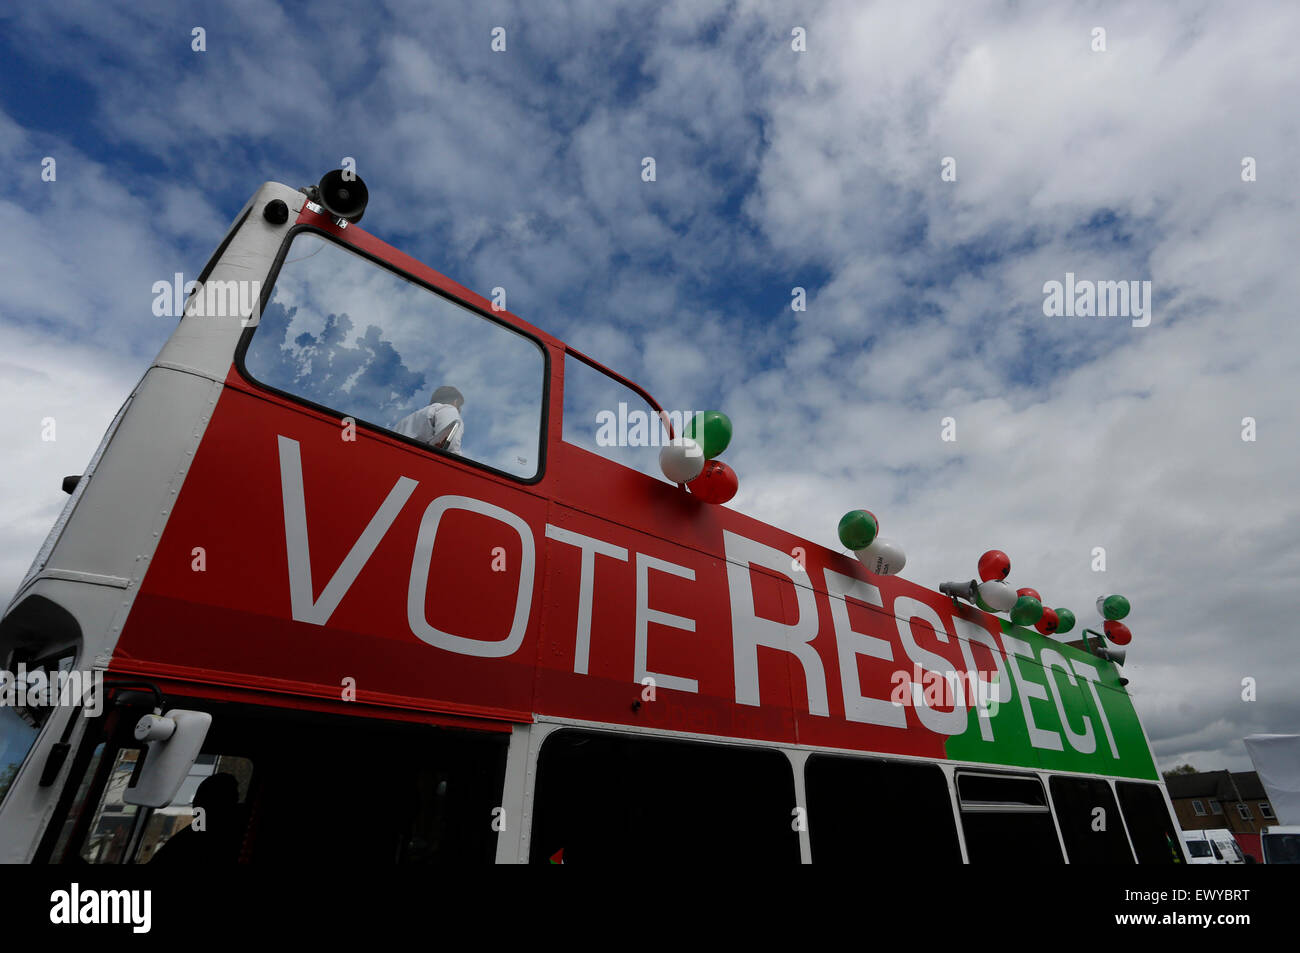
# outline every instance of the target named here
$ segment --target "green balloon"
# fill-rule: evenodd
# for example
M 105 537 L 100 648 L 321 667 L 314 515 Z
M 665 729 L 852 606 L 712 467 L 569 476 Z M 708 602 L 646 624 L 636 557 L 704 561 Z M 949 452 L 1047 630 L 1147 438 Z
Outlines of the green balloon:
M 1059 608 L 1056 610 L 1058 617 L 1058 622 L 1057 633 L 1062 634 L 1070 631 L 1074 626 L 1076 619 L 1075 615 L 1068 609 Z
M 693 439 L 701 445 L 706 459 L 712 459 L 721 454 L 728 446 L 732 436 L 732 423 L 726 415 L 717 411 L 707 411 L 693 416 L 684 429 L 684 435 Z
M 847 513 L 839 520 L 838 533 L 841 543 L 850 550 L 855 552 L 866 548 L 871 545 L 878 532 L 878 524 L 873 514 L 864 510 L 855 510 Z
M 1130 603 L 1126 598 L 1120 595 L 1112 595 L 1105 598 L 1103 605 L 1103 615 L 1108 620 L 1115 621 L 1122 620 L 1130 613 Z
M 1010 618 L 1013 624 L 1024 626 L 1031 626 L 1037 623 L 1043 614 L 1043 608 L 1040 601 L 1030 596 L 1021 596 L 1011 611 Z

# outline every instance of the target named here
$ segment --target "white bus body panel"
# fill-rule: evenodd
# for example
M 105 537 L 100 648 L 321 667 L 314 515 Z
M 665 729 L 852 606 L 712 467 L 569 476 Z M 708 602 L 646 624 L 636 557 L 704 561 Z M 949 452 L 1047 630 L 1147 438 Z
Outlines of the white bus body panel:
M 131 396 L 111 438 L 97 452 L 93 472 L 83 478 L 6 612 L 6 617 L 29 597 L 41 595 L 67 610 L 76 622 L 80 644 L 74 664 L 79 670 L 105 669 L 220 394 L 245 325 L 245 318 L 185 315 Z M 73 759 L 69 757 L 51 786 L 38 785 L 51 749 L 64 730 L 69 712 L 60 708 L 45 724 L 0 806 L 0 862 L 20 863 L 32 860 L 65 783 Z M 278 183 L 265 183 L 239 215 L 206 281 L 257 281 L 263 288 L 283 239 L 306 199 L 302 193 Z M 291 213 L 285 225 L 273 226 L 263 218 L 262 208 L 275 198 L 286 202 Z M 77 725 L 69 739 L 75 751 L 85 729 Z

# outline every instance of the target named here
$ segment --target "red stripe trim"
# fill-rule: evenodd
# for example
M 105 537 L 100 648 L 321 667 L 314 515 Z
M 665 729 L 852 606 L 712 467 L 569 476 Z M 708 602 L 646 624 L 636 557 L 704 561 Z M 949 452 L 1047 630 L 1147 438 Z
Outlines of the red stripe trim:
M 374 692 L 358 692 L 356 701 L 345 701 L 335 692 L 324 691 L 319 685 L 264 677 L 157 663 L 134 663 L 130 660 L 116 659 L 109 666 L 109 686 L 113 675 L 143 678 L 155 683 L 164 693 L 278 707 L 476 728 L 495 731 L 509 731 L 514 723 L 529 724 L 535 721 L 531 713 L 484 706 L 476 706 Z

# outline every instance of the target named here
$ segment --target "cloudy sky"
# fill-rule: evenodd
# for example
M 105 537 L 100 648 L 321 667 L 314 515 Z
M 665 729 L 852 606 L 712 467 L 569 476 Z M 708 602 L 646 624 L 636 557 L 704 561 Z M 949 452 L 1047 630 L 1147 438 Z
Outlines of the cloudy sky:
M 646 385 L 667 407 L 724 409 L 737 427 L 727 458 L 742 479 L 734 507 L 832 546 L 842 512 L 866 506 L 908 553 L 907 577 L 926 585 L 973 576 L 977 555 L 994 546 L 1012 555 L 1012 579 L 1091 621 L 1095 596 L 1118 591 L 1132 599 L 1129 685 L 1163 767 L 1250 768 L 1240 738 L 1255 731 L 1300 731 L 1300 667 L 1290 606 L 1300 578 L 1300 440 L 1298 133 L 1300 7 L 1289 3 L 844 3 L 569 2 L 214 4 L 11 3 L 0 12 L 0 155 L 8 172 L 0 199 L 0 596 L 11 594 L 64 501 L 59 479 L 82 470 L 110 418 L 175 325 L 151 312 L 153 282 L 197 273 L 248 196 L 266 179 L 303 186 L 350 155 L 373 193 L 365 228 L 483 294 L 504 286 L 511 310 Z M 1152 282 L 1152 318 L 1045 316 L 1044 283 L 1077 279 Z M 57 441 L 40 440 L 42 418 L 57 419 Z M 41 181 L 45 156 L 57 160 L 57 180 Z M 806 288 L 807 310 L 791 309 L 793 288 Z M 506 51 L 491 50 L 493 28 L 505 28 Z M 1106 572 L 1093 571 L 1093 548 L 1105 547 Z M 1246 677 L 1257 680 L 1257 700 L 1241 700 Z M 206 30 L 206 51 L 192 50 L 193 28 Z M 645 156 L 655 158 L 656 181 L 641 179 Z

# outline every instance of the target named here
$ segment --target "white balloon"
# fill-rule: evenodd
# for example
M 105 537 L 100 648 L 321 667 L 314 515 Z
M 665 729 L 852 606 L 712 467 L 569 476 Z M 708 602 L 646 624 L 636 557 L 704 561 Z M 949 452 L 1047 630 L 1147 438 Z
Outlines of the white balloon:
M 902 570 L 906 562 L 906 556 L 897 543 L 887 538 L 878 537 L 867 547 L 854 553 L 870 574 L 885 575 L 895 574 Z
M 661 469 L 666 477 L 674 483 L 688 483 L 700 475 L 706 461 L 702 449 L 697 442 L 690 438 L 679 436 L 663 447 L 660 454 Z
M 1014 607 L 1019 598 L 1015 590 L 1008 584 L 999 580 L 990 580 L 980 584 L 978 590 L 980 598 L 989 606 L 996 611 L 1002 612 L 1009 611 Z

